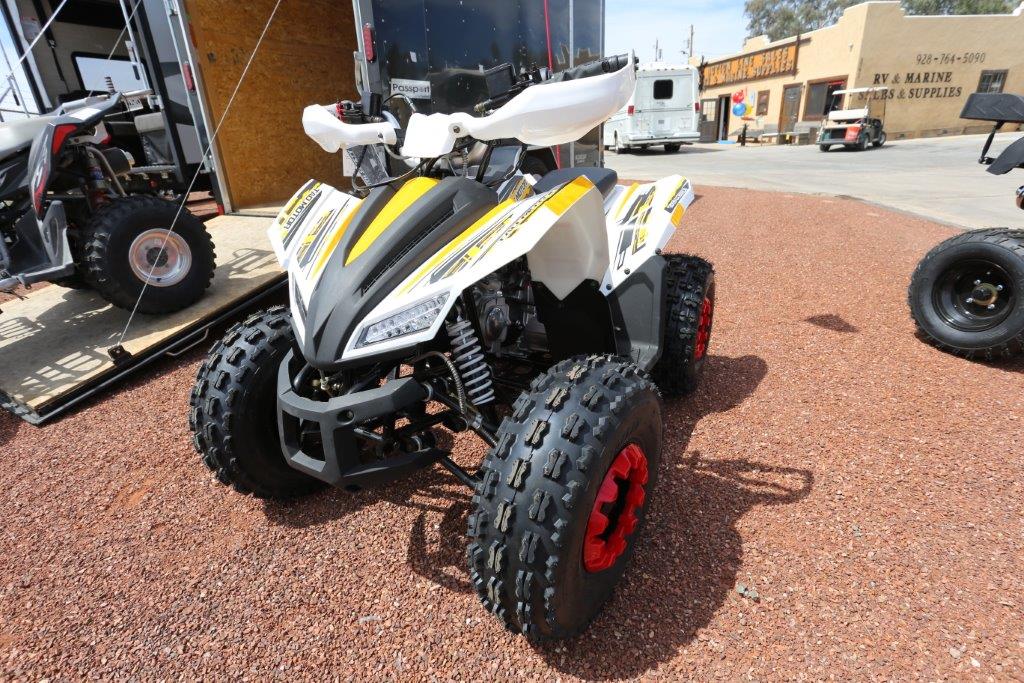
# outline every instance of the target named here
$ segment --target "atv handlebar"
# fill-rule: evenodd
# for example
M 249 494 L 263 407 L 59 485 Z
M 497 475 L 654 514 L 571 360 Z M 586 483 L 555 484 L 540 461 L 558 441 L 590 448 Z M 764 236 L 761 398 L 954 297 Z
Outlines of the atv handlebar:
M 625 67 L 629 63 L 630 57 L 627 53 L 606 58 L 568 69 L 553 75 L 547 82 L 561 82 L 597 76 L 607 73 L 613 73 Z
M 630 55 L 623 54 L 602 59 L 565 70 L 549 76 L 546 80 L 542 80 L 533 72 L 527 72 L 505 92 L 496 95 L 476 105 L 474 111 L 482 114 L 504 104 L 530 86 L 543 83 L 555 83 L 581 79 L 618 71 L 626 66 L 630 61 Z M 634 67 L 637 61 L 634 57 Z

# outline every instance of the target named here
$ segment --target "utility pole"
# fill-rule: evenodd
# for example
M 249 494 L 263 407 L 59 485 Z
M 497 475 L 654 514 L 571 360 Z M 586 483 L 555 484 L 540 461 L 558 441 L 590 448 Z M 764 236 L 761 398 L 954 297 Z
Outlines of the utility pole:
M 695 35 L 694 25 L 691 24 L 688 45 L 688 57 L 691 58 L 693 57 L 694 43 L 694 33 Z
M 656 39 L 654 46 L 654 61 L 657 62 L 661 61 L 662 57 L 662 51 L 660 48 L 660 39 Z

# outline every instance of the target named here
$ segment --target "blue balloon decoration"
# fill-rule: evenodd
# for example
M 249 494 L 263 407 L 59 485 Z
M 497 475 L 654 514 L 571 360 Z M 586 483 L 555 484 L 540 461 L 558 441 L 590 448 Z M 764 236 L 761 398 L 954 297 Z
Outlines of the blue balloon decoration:
M 732 113 L 736 116 L 743 117 L 746 113 L 746 104 L 741 102 L 734 105 L 732 109 Z

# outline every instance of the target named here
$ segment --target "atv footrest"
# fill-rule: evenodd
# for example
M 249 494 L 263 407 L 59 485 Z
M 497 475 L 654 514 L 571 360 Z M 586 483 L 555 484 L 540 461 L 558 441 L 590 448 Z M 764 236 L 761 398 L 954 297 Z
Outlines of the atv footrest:
M 359 465 L 344 472 L 337 486 L 344 488 L 367 488 L 384 485 L 406 477 L 421 469 L 428 467 L 444 458 L 449 452 L 435 448 L 428 448 L 420 451 L 391 456 L 383 461 Z
M 336 487 L 362 487 L 386 483 L 439 460 L 447 453 L 433 448 L 394 456 L 376 463 L 367 464 L 360 461 L 360 446 L 355 430 L 368 421 L 396 414 L 426 399 L 428 395 L 426 387 L 410 377 L 387 382 L 382 386 L 322 401 L 313 400 L 298 395 L 292 386 L 289 371 L 291 355 L 281 364 L 278 376 L 278 421 L 283 453 L 290 466 Z M 318 431 L 322 446 L 315 454 L 303 451 L 304 435 Z

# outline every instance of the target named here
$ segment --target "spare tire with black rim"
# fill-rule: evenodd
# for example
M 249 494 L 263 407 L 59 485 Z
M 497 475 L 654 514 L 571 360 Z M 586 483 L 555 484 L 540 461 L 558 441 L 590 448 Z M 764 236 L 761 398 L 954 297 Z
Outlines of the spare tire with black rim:
M 936 246 L 921 262 L 913 275 L 909 289 L 909 305 L 920 334 L 928 342 L 943 350 L 959 356 L 989 360 L 1013 356 L 1024 351 L 1024 230 L 990 229 L 962 233 Z

